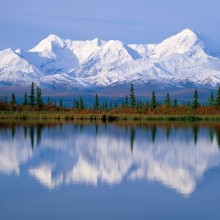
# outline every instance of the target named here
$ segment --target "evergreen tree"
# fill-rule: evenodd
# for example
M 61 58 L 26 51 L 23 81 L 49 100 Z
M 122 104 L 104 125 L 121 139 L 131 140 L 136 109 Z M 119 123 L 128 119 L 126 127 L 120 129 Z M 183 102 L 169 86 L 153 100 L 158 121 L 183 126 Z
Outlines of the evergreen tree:
M 174 106 L 173 104 L 174 108 L 178 107 L 178 103 L 176 97 L 174 100 Z
M 75 100 L 75 108 L 79 108 L 79 101 L 77 100 Z
M 43 107 L 43 102 L 41 94 L 41 89 L 37 86 L 36 102 L 36 105 L 39 110 L 41 110 Z
M 55 99 L 53 106 L 56 107 L 57 107 L 57 104 Z
M 99 103 L 98 94 L 96 94 L 95 101 L 93 108 L 94 110 L 98 110 L 99 108 Z
M 197 109 L 199 106 L 198 97 L 198 93 L 197 89 L 195 89 L 193 97 L 192 107 L 193 109 Z
M 135 108 L 136 104 L 136 100 L 134 90 L 133 84 L 131 84 L 130 92 L 129 97 L 130 95 L 130 106 L 133 110 Z
M 15 105 L 16 103 L 16 98 L 14 93 L 12 93 L 11 98 L 10 104 Z
M 191 107 L 191 103 L 188 99 L 187 106 L 190 107 Z
M 112 101 L 110 103 L 110 110 L 111 110 L 113 106 Z
M 51 101 L 49 97 L 48 97 L 47 101 L 47 105 L 50 105 L 51 103 Z
M 140 109 L 143 108 L 144 104 L 143 101 L 139 101 L 139 107 Z
M 171 102 L 170 97 L 168 92 L 165 99 L 165 102 L 164 102 L 167 107 L 171 107 Z
M 106 100 L 104 104 L 104 109 L 107 110 L 108 110 L 108 104 Z
M 155 94 L 155 90 L 154 92 L 153 90 L 152 95 L 150 106 L 152 108 L 156 108 L 157 107 L 157 103 Z
M 60 100 L 59 107 L 62 108 L 63 108 L 63 101 L 61 97 Z
M 23 103 L 24 107 L 25 106 L 28 104 L 27 101 L 28 103 L 27 98 L 27 92 L 25 90 Z
M 34 89 L 35 85 L 32 81 L 30 94 L 29 99 L 29 103 L 31 107 L 32 105 L 32 108 L 35 104 L 35 94 Z
M 130 144 L 131 152 L 133 152 L 134 147 L 135 135 L 136 137 L 135 132 L 135 128 L 132 126 L 130 130 Z
M 216 103 L 214 104 L 218 107 L 220 107 L 220 86 L 217 92 Z
M 126 94 L 125 103 L 125 107 L 128 107 L 128 96 Z
M 213 91 L 212 91 L 209 99 L 208 100 L 209 105 L 210 107 L 214 107 L 215 105 L 215 101 Z
M 82 111 L 84 108 L 84 102 L 82 97 L 80 97 L 79 106 L 79 107 Z
M 118 106 L 116 101 L 115 100 L 114 107 L 115 108 L 119 107 Z

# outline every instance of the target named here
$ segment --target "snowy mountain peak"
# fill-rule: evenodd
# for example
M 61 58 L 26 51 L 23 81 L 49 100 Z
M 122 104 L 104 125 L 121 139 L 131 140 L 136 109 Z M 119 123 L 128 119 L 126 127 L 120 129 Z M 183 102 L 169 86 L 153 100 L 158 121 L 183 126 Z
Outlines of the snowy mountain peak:
M 194 36 L 196 35 L 197 36 L 195 32 L 192 30 L 188 28 L 187 28 L 183 30 L 176 35 L 189 36 L 191 35 Z
M 1 64 L 4 68 L 5 65 L 5 68 L 9 67 L 9 63 L 14 62 L 20 61 L 22 59 L 10 48 L 8 48 L 2 51 L 0 51 L 0 66 Z
M 61 38 L 58 36 L 54 34 L 50 34 L 46 39 L 50 41 L 54 41 L 57 42 L 61 41 Z
M 108 64 L 115 63 L 115 64 L 121 61 L 122 62 L 130 60 L 132 57 L 133 56 L 129 53 L 128 48 L 123 42 L 116 40 L 109 40 L 111 41 L 107 41 L 93 57 L 90 57 L 91 61 L 94 62 L 94 60 L 95 60 L 101 64 L 99 65 Z M 88 62 L 90 62 L 89 59 Z M 130 50 L 132 50 L 131 48 Z
M 200 40 L 196 33 L 189 29 L 184 29 L 184 30 L 172 37 L 169 39 L 172 40 L 174 44 L 175 43 L 180 46 L 185 46 L 185 49 L 188 49 L 200 42 Z
M 2 51 L 0 51 L 0 54 L 3 58 L 3 56 L 11 54 L 15 54 L 13 50 L 10 48 L 8 48 Z
M 185 44 L 190 43 L 188 44 L 196 43 L 199 39 L 196 33 L 189 29 L 185 29 L 175 35 L 170 37 L 165 40 L 165 42 L 168 41 L 172 41 L 176 43 L 183 44 L 183 43 Z
M 159 59 L 175 54 L 183 54 L 192 50 L 204 49 L 204 44 L 193 31 L 189 29 L 186 29 L 173 36 L 166 39 L 162 42 L 161 43 L 156 45 L 152 53 L 153 57 Z
M 95 44 L 100 47 L 101 46 L 103 45 L 104 41 L 100 40 L 102 39 L 96 38 L 92 40 L 91 43 Z
M 110 40 L 106 42 L 105 46 L 108 47 L 112 47 L 112 46 L 116 48 L 122 48 L 124 45 L 124 43 L 118 40 Z
M 48 52 L 54 49 L 52 48 L 54 47 L 61 47 L 61 48 L 65 46 L 65 44 L 64 40 L 63 40 L 59 37 L 56 35 L 52 34 L 50 35 L 39 43 L 39 44 L 29 51 L 32 52 Z

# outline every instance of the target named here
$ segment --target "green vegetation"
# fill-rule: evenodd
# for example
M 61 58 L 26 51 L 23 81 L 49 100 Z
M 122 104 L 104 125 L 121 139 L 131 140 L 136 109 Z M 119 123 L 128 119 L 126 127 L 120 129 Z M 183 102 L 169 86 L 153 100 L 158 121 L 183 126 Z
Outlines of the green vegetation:
M 209 101 L 208 99 L 209 105 L 210 107 L 214 107 L 215 105 L 215 101 L 213 91 L 212 91 L 210 96 Z
M 11 102 L 10 103 L 11 105 L 15 105 L 16 104 L 16 100 L 15 95 L 16 94 L 12 93 Z
M 197 109 L 200 105 L 198 101 L 198 92 L 196 88 L 193 96 L 192 108 L 195 109 Z
M 212 90 L 210 97 L 207 101 L 207 104 L 201 104 L 199 101 L 199 97 L 197 89 L 195 89 L 192 102 L 189 101 L 185 104 L 178 103 L 177 99 L 172 100 L 168 92 L 164 98 L 164 102 L 158 102 L 157 100 L 155 91 L 152 92 L 152 96 L 150 102 L 147 99 L 146 102 L 141 101 L 136 98 L 133 84 L 131 84 L 129 98 L 127 94 L 123 103 L 112 102 L 112 101 L 107 102 L 106 100 L 101 103 L 97 93 L 92 107 L 86 106 L 82 96 L 78 99 L 74 98 L 72 107 L 65 107 L 61 97 L 57 106 L 56 101 L 52 103 L 50 97 L 48 97 L 47 102 L 43 102 L 41 89 L 33 83 L 32 82 L 30 89 L 30 93 L 29 97 L 25 91 L 24 95 L 23 103 L 19 105 L 16 101 L 16 97 L 13 92 L 9 103 L 6 98 L 0 101 L 0 119 L 21 120 L 46 120 L 44 119 L 53 120 L 94 120 L 111 121 L 116 120 L 121 121 L 125 120 L 130 121 L 142 121 L 157 120 L 168 121 L 166 120 L 175 121 L 195 121 L 204 120 L 209 121 L 211 120 L 220 121 L 220 87 L 217 93 L 216 98 Z
M 133 84 L 131 84 L 130 92 L 129 97 L 130 95 L 130 106 L 132 110 L 135 108 L 136 104 L 136 98 L 135 97 Z
M 157 107 L 157 103 L 155 94 L 155 90 L 154 92 L 153 90 L 152 95 L 150 107 L 154 109 Z
M 166 107 L 171 107 L 172 104 L 171 103 L 170 97 L 168 92 L 167 95 L 165 99 L 165 103 Z
M 25 91 L 23 104 L 25 107 L 28 103 L 27 98 L 27 92 Z
M 30 94 L 29 98 L 30 102 L 29 100 L 29 104 L 32 108 L 35 104 L 35 95 L 33 94 L 35 94 L 34 90 L 35 84 L 32 82 Z

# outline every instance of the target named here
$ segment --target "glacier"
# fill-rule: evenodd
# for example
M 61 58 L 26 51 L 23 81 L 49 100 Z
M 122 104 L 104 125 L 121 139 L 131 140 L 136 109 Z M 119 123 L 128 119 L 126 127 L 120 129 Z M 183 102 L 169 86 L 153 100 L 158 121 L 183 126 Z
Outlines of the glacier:
M 216 89 L 220 84 L 220 65 L 219 48 L 211 49 L 202 36 L 189 29 L 185 29 L 179 33 L 166 39 L 162 42 L 158 44 L 126 44 L 117 40 L 112 40 L 106 41 L 98 39 L 83 41 L 77 41 L 65 40 L 55 35 L 50 35 L 33 48 L 27 51 L 20 49 L 13 51 L 11 48 L 0 51 L 0 87 L 29 87 L 32 81 L 39 86 L 53 90 L 68 91 L 83 91 L 121 88 L 132 83 L 138 87 L 142 88 L 167 89 L 202 88 Z

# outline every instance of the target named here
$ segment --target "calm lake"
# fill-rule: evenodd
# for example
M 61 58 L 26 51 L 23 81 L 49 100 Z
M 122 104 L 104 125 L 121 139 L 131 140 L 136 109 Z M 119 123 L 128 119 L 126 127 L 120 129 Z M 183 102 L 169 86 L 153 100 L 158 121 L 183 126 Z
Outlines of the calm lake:
M 85 124 L 81 123 L 24 123 L 0 122 L 0 220 L 42 220 L 46 219 L 57 220 L 70 220 L 74 219 L 85 220 L 122 220 L 140 220 L 144 219 L 157 220 L 171 219 L 178 220 L 208 220 L 220 220 L 220 123 L 172 123 L 152 122 L 139 124 L 125 123 L 101 124 L 89 123 Z

